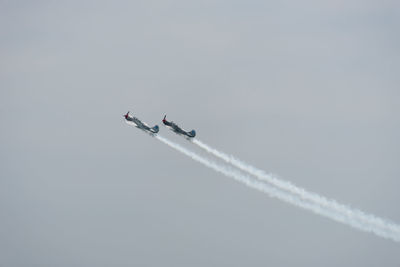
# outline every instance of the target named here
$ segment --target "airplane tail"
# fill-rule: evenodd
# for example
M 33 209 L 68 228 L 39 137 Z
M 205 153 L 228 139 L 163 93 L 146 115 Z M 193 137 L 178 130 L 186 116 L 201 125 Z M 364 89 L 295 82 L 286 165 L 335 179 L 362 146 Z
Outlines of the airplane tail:
M 193 130 L 189 132 L 190 136 L 191 137 L 195 137 L 196 135 L 196 134 L 195 130 Z
M 158 133 L 159 131 L 159 127 L 160 126 L 156 125 L 152 128 L 151 127 L 151 131 L 154 133 Z

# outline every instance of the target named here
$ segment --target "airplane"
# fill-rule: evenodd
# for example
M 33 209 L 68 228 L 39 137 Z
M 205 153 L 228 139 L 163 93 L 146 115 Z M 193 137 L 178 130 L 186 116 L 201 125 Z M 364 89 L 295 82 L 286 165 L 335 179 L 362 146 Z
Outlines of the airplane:
M 195 137 L 196 133 L 195 130 L 193 130 L 189 132 L 185 131 L 176 124 L 175 123 L 171 121 L 167 121 L 166 119 L 166 115 L 165 115 L 162 121 L 164 124 L 177 134 L 181 135 L 185 135 L 186 137 L 191 138 Z
M 130 124 L 133 123 L 135 127 L 136 127 L 150 134 L 155 134 L 159 132 L 159 128 L 158 125 L 155 125 L 155 126 L 151 128 L 146 124 L 142 122 L 137 118 L 129 115 L 130 112 L 128 111 L 123 117 L 125 118 L 126 122 Z

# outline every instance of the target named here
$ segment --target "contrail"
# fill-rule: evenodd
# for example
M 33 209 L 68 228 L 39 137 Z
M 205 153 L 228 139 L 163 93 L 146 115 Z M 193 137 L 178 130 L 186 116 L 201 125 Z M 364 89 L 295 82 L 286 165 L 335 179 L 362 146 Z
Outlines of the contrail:
M 315 193 L 306 191 L 306 190 L 287 181 L 281 180 L 273 176 L 266 173 L 262 170 L 256 168 L 229 155 L 219 151 L 200 141 L 200 140 L 195 139 L 191 141 L 201 148 L 213 155 L 236 167 L 241 170 L 246 172 L 281 189 L 292 193 L 300 197 L 301 199 L 310 201 L 321 206 L 332 210 L 339 214 L 343 214 L 343 216 L 360 221 L 369 225 L 373 225 L 382 229 L 386 229 L 390 232 L 394 233 L 397 237 L 396 242 L 400 234 L 400 226 L 384 219 L 368 214 L 356 209 L 353 209 L 332 199 L 328 199 Z
M 381 227 L 380 226 L 370 222 L 364 222 L 358 218 L 345 213 L 340 213 L 330 209 L 325 208 L 315 203 L 300 198 L 292 193 L 286 192 L 245 175 L 209 160 L 159 135 L 157 135 L 156 138 L 167 145 L 209 168 L 234 179 L 242 183 L 251 188 L 254 188 L 271 196 L 304 209 L 309 210 L 315 213 L 353 227 L 360 230 L 373 233 L 378 236 L 400 242 L 400 233 L 389 228 Z

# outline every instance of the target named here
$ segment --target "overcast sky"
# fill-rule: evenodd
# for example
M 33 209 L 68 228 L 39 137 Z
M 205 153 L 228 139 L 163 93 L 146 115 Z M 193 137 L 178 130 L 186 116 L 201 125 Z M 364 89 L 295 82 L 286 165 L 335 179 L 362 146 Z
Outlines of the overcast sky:
M 124 122 L 122 116 L 128 110 L 150 125 L 160 124 L 164 114 L 186 129 L 195 129 L 200 140 L 300 186 L 365 211 L 400 223 L 400 115 L 400 1 L 390 1 L 310 1 L 230 1 L 224 0 L 202 1 L 0 1 L 0 266 L 333 266 L 400 266 L 400 244 L 359 231 L 269 197 L 210 170 L 175 151 Z M 187 141 L 160 127 L 161 135 L 201 153 Z

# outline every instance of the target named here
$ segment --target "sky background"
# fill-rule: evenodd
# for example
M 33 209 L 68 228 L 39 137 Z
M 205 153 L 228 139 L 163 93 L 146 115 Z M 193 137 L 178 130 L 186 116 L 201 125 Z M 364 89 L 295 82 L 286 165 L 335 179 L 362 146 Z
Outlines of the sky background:
M 200 140 L 300 186 L 365 211 L 400 223 L 400 141 L 400 34 L 400 1 L 340 1 L 235 1 L 219 0 L 207 1 L 0 1 L 0 266 L 364 266 L 400 266 L 400 244 L 362 232 L 269 197 L 208 169 L 125 123 L 122 116 L 128 110 L 150 125 L 160 124 L 164 114 L 188 130 L 195 129 Z M 160 134 L 200 153 L 192 144 L 161 127 Z

